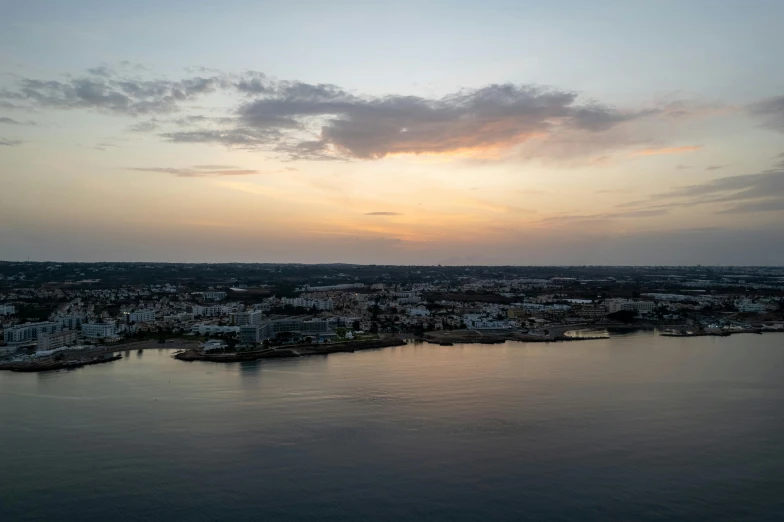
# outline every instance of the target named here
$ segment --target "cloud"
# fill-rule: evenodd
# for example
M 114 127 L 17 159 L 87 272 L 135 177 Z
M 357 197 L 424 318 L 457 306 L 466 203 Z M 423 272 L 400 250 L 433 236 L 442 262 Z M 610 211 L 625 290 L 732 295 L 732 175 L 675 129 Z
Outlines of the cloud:
M 96 76 L 100 76 L 108 78 L 114 75 L 114 71 L 106 65 L 102 65 L 94 68 L 88 68 L 87 71 L 90 74 Z
M 0 146 L 15 146 L 23 144 L 24 142 L 20 140 L 9 140 L 4 138 L 0 138 Z
M 621 204 L 617 207 L 634 207 L 661 208 L 690 207 L 709 204 L 733 205 L 715 212 L 721 214 L 735 214 L 774 211 L 781 210 L 784 205 L 784 154 L 780 156 L 773 168 L 756 174 L 732 176 L 714 179 L 704 183 L 677 187 L 669 191 L 652 195 L 647 200 L 635 201 Z M 661 203 L 652 207 L 652 203 Z
M 31 102 L 39 106 L 60 109 L 92 109 L 110 113 L 133 115 L 169 113 L 178 110 L 182 104 L 201 95 L 214 92 L 220 87 L 221 79 L 217 77 L 194 77 L 176 81 L 160 79 L 144 80 L 133 77 L 116 75 L 109 67 L 103 66 L 88 70 L 87 76 L 69 78 L 64 81 L 31 79 L 25 78 L 18 80 L 16 90 L 0 90 L 0 98 Z
M 281 138 L 281 134 L 275 130 L 259 130 L 247 128 L 236 128 L 238 129 L 216 130 L 182 131 L 168 132 L 159 135 L 168 141 L 178 143 L 207 143 L 220 144 L 225 146 L 234 148 L 257 149 L 264 144 L 273 144 Z
M 377 211 L 373 212 L 366 213 L 363 215 L 370 216 L 399 216 L 403 214 L 401 214 L 396 212 L 382 211 Z
M 716 212 L 718 214 L 735 214 L 750 213 L 774 211 L 780 211 L 784 210 L 784 199 L 768 199 L 762 201 L 739 204 L 733 207 Z
M 677 170 L 682 170 L 691 169 L 692 167 L 693 166 L 683 164 L 679 164 L 675 166 Z
M 36 124 L 35 122 L 30 120 L 22 122 L 22 121 L 15 120 L 11 118 L 5 117 L 0 117 L 0 124 L 16 125 L 20 125 L 35 126 Z
M 641 218 L 661 216 L 669 214 L 669 208 L 661 208 L 657 209 L 650 209 L 627 211 L 602 213 L 585 215 L 562 215 L 543 218 L 540 222 L 546 224 L 551 224 L 598 221 L 627 218 Z
M 596 190 L 595 193 L 598 194 L 622 194 L 634 192 L 630 189 L 624 189 L 620 188 L 618 189 L 608 189 Z
M 748 109 L 751 114 L 763 120 L 766 126 L 772 129 L 780 132 L 784 132 L 784 96 L 772 97 L 750 105 Z
M 239 169 L 235 167 L 216 168 L 213 166 L 196 166 L 192 168 L 175 168 L 153 167 L 136 167 L 126 169 L 132 171 L 162 173 L 187 178 L 210 177 L 245 176 L 259 174 L 259 170 Z
M 725 167 L 725 165 L 711 165 L 705 168 L 706 171 L 712 171 L 719 170 Z
M 703 147 L 695 144 L 694 146 L 666 147 L 662 148 L 652 148 L 640 150 L 631 154 L 637 156 L 663 155 L 672 154 L 677 154 L 685 152 L 690 152 L 695 151 Z
M 143 133 L 147 133 L 155 130 L 160 127 L 160 122 L 157 118 L 153 118 L 149 120 L 137 123 L 128 127 L 128 132 Z
M 160 138 L 173 143 L 206 143 L 241 149 L 270 151 L 289 159 L 375 160 L 394 155 L 447 155 L 482 160 L 548 158 L 564 161 L 589 155 L 609 161 L 608 151 L 640 150 L 630 153 L 635 156 L 679 153 L 697 150 L 699 146 L 665 147 L 673 122 L 727 110 L 724 106 L 671 99 L 648 108 L 622 109 L 586 98 L 571 90 L 533 85 L 505 83 L 459 90 L 440 97 L 411 96 L 402 94 L 370 95 L 354 92 L 333 84 L 278 80 L 256 71 L 233 75 L 201 67 L 187 69 L 190 76 L 179 80 L 150 78 L 150 74 L 127 61 L 114 68 L 104 64 L 63 80 L 18 79 L 15 86 L 0 91 L 0 98 L 7 104 L 19 99 L 35 106 L 62 109 L 84 109 L 119 115 L 153 116 L 128 128 L 132 132 L 156 132 Z M 195 106 L 197 99 L 220 93 L 219 103 L 234 103 L 232 108 Z M 188 114 L 166 120 L 159 117 L 188 110 Z M 208 114 L 215 111 L 225 111 L 220 117 Z
M 329 154 L 361 159 L 377 159 L 396 154 L 480 153 L 488 149 L 508 149 L 534 139 L 542 139 L 557 131 L 568 129 L 586 133 L 598 133 L 638 116 L 596 103 L 579 101 L 577 93 L 526 85 L 498 84 L 470 90 L 464 90 L 439 98 L 393 95 L 379 97 L 359 96 L 332 85 L 313 85 L 296 82 L 273 84 L 261 77 L 253 77 L 238 84 L 241 90 L 260 95 L 256 99 L 241 105 L 238 111 L 240 122 L 248 128 L 307 131 L 309 122 L 317 121 L 320 127 L 312 140 L 298 140 L 286 150 L 305 156 Z

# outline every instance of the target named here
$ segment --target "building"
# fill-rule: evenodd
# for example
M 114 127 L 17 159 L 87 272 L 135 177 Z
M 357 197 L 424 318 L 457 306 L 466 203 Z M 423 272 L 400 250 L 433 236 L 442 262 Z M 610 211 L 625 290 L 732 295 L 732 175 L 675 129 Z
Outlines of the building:
M 325 299 L 309 299 L 300 297 L 296 298 L 285 298 L 281 298 L 281 304 L 310 309 L 315 309 L 323 311 L 329 311 L 333 310 L 333 302 L 331 298 Z
M 613 313 L 621 311 L 634 311 L 641 315 L 644 315 L 652 312 L 655 308 L 655 303 L 651 301 L 636 301 L 617 299 L 606 301 L 607 313 Z
M 525 309 L 517 307 L 507 309 L 507 317 L 511 319 L 518 319 L 516 320 L 526 319 L 527 313 Z
M 78 331 L 84 321 L 84 317 L 77 315 L 72 315 L 70 316 L 65 316 L 58 319 L 64 330 L 73 330 Z
M 89 339 L 98 339 L 114 337 L 116 334 L 116 325 L 113 323 L 83 323 L 81 326 L 82 335 Z
M 239 327 L 239 337 L 240 343 L 245 344 L 257 344 L 261 340 L 260 331 L 260 325 L 246 325 Z
M 222 351 L 227 347 L 226 343 L 220 340 L 207 340 L 203 346 L 203 350 L 205 353 L 210 352 Z
M 229 309 L 227 306 L 215 305 L 211 306 L 207 306 L 194 305 L 192 308 L 192 313 L 194 316 L 209 317 L 218 317 L 226 315 L 229 313 Z
M 228 326 L 208 324 L 197 324 L 192 326 L 192 332 L 201 335 L 230 334 L 239 332 L 239 326 Z
M 60 332 L 40 335 L 38 341 L 38 351 L 46 351 L 72 345 L 76 343 L 78 336 L 78 332 L 69 330 L 65 330 Z
M 8 344 L 19 344 L 26 343 L 38 340 L 39 336 L 55 333 L 62 331 L 62 325 L 57 322 L 40 322 L 38 323 L 28 323 L 4 329 L 4 341 Z
M 583 305 L 575 306 L 574 309 L 575 313 L 578 317 L 590 319 L 599 319 L 606 316 L 607 311 L 605 306 L 598 304 L 581 304 Z
M 152 309 L 143 309 L 132 312 L 128 314 L 128 318 L 130 322 L 139 323 L 145 323 L 154 322 L 156 317 L 156 312 Z
M 366 286 L 362 283 L 350 283 L 346 284 L 342 284 L 323 286 L 314 286 L 306 285 L 301 289 L 305 291 L 316 292 L 335 291 L 362 288 Z
M 227 296 L 226 292 L 214 291 L 206 291 L 208 292 L 203 292 L 203 296 L 205 300 L 211 300 L 218 301 L 223 299 Z
M 313 319 L 302 321 L 302 332 L 309 334 L 321 334 L 329 332 L 329 327 L 328 320 L 324 319 L 317 319 Z
M 15 306 L 10 304 L 6 304 L 4 305 L 0 305 L 0 316 L 4 316 L 11 315 L 15 314 L 16 312 Z
M 238 312 L 231 315 L 233 324 L 239 326 L 243 326 L 247 325 L 252 326 L 257 326 L 261 324 L 262 320 L 262 311 L 258 310 L 256 311 L 242 312 Z
M 763 303 L 754 302 L 748 299 L 743 299 L 741 300 L 736 300 L 734 304 L 739 312 L 752 313 L 763 313 L 767 311 L 767 306 Z

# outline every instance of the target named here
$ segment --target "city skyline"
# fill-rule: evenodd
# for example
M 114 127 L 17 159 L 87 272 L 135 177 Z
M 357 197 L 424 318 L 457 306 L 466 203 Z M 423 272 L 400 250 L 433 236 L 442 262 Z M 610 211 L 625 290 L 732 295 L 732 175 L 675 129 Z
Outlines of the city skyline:
M 777 64 L 778 25 L 784 6 L 777 2 L 660 2 L 654 3 L 596 2 L 589 11 L 580 1 L 547 6 L 514 2 L 371 5 L 257 2 L 166 4 L 141 2 L 133 6 L 84 1 L 73 7 L 41 0 L 7 7 L 0 27 L 0 160 L 3 166 L 0 239 L 4 260 L 450 264 L 777 265 L 784 253 L 784 72 Z

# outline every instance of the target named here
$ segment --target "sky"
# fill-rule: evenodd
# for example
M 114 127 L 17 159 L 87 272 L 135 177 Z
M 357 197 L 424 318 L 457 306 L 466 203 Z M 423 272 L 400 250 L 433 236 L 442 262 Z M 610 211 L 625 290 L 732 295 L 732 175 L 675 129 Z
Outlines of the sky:
M 1 260 L 344 263 L 488 265 L 784 265 L 784 41 L 780 31 L 784 2 L 776 0 L 522 1 L 189 1 L 29 0 L 0 3 L 0 256 Z

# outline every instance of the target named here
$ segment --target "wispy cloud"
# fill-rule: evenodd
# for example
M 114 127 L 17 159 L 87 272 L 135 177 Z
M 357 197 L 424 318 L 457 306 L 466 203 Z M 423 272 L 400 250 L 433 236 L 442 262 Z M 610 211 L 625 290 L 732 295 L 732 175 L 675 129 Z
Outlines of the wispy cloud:
M 748 109 L 751 114 L 761 119 L 767 127 L 780 132 L 784 132 L 784 96 L 776 96 L 749 105 Z
M 36 124 L 35 122 L 30 120 L 22 122 L 8 117 L 0 117 L 0 124 L 15 125 L 20 125 L 35 126 Z
M 3 138 L 0 138 L 0 146 L 15 146 L 23 144 L 24 142 L 20 140 L 11 140 Z
M 214 177 L 241 176 L 255 175 L 261 172 L 257 170 L 243 169 L 239 169 L 235 167 L 215 168 L 208 168 L 216 166 L 197 166 L 192 168 L 145 167 L 134 167 L 126 169 L 131 171 L 160 173 L 172 175 L 185 178 Z
M 599 164 L 611 161 L 613 152 L 642 156 L 684 153 L 700 149 L 700 145 L 667 147 L 670 132 L 656 134 L 647 123 L 635 128 L 636 122 L 656 120 L 669 127 L 679 121 L 727 111 L 723 105 L 669 99 L 647 107 L 618 108 L 563 88 L 511 83 L 492 84 L 472 89 L 461 89 L 437 98 L 401 94 L 371 95 L 354 92 L 336 85 L 274 79 L 255 70 L 234 75 L 200 67 L 189 69 L 189 76 L 176 80 L 155 77 L 131 63 L 121 63 L 116 67 L 103 64 L 58 80 L 19 78 L 14 86 L 0 90 L 0 102 L 10 104 L 20 100 L 32 106 L 74 110 L 90 110 L 125 116 L 149 116 L 128 128 L 130 132 L 155 133 L 166 141 L 177 143 L 207 143 L 242 149 L 270 151 L 288 159 L 348 159 L 373 160 L 396 155 L 442 155 L 483 160 L 549 158 L 561 161 L 569 157 Z M 197 99 L 220 93 L 219 103 L 233 103 L 222 115 L 196 104 Z M 759 111 L 779 107 L 774 98 L 748 110 Z
M 632 155 L 637 156 L 664 155 L 673 154 L 677 154 L 699 150 L 703 146 L 697 145 L 691 146 L 669 147 L 643 149 L 632 153 Z
M 666 192 L 657 193 L 644 200 L 628 202 L 616 205 L 620 208 L 636 207 L 645 209 L 660 208 L 689 207 L 712 204 L 730 206 L 715 212 L 721 214 L 735 214 L 774 211 L 781 210 L 784 206 L 784 155 L 780 155 L 773 168 L 757 174 L 732 176 L 714 179 L 703 183 L 678 187 Z
M 669 208 L 660 208 L 656 209 L 650 209 L 592 214 L 572 215 L 573 214 L 551 216 L 542 219 L 538 222 L 545 224 L 554 224 L 578 222 L 600 221 L 627 218 L 643 218 L 661 216 L 669 214 Z
M 725 167 L 725 165 L 711 165 L 705 168 L 706 171 L 712 171 L 719 170 Z
M 139 77 L 137 67 L 121 63 L 117 69 L 105 64 L 89 69 L 82 75 L 70 75 L 64 80 L 19 79 L 15 88 L 0 90 L 0 98 L 7 104 L 19 99 L 37 106 L 61 109 L 85 109 L 130 116 L 151 115 L 151 119 L 131 125 L 131 132 L 157 132 L 167 141 L 185 143 L 211 143 L 237 148 L 270 150 L 291 158 L 324 159 L 376 159 L 399 154 L 455 154 L 469 157 L 494 158 L 523 144 L 553 140 L 557 149 L 566 142 L 599 151 L 616 146 L 627 147 L 628 140 L 620 144 L 607 132 L 622 124 L 643 118 L 670 115 L 674 110 L 670 104 L 656 109 L 624 110 L 583 98 L 574 91 L 530 85 L 494 84 L 475 89 L 463 89 L 441 97 L 421 97 L 398 94 L 375 96 L 354 93 L 335 85 L 277 80 L 258 72 L 235 75 L 199 68 L 191 70 L 193 76 L 178 80 Z M 195 99 L 218 92 L 234 96 L 237 104 L 235 109 L 220 117 L 192 114 L 163 121 L 157 116 L 193 109 Z M 677 106 L 677 112 L 685 112 L 690 105 Z
M 374 212 L 369 212 L 364 214 L 364 215 L 369 216 L 399 216 L 403 214 L 397 212 L 383 211 L 376 211 Z

